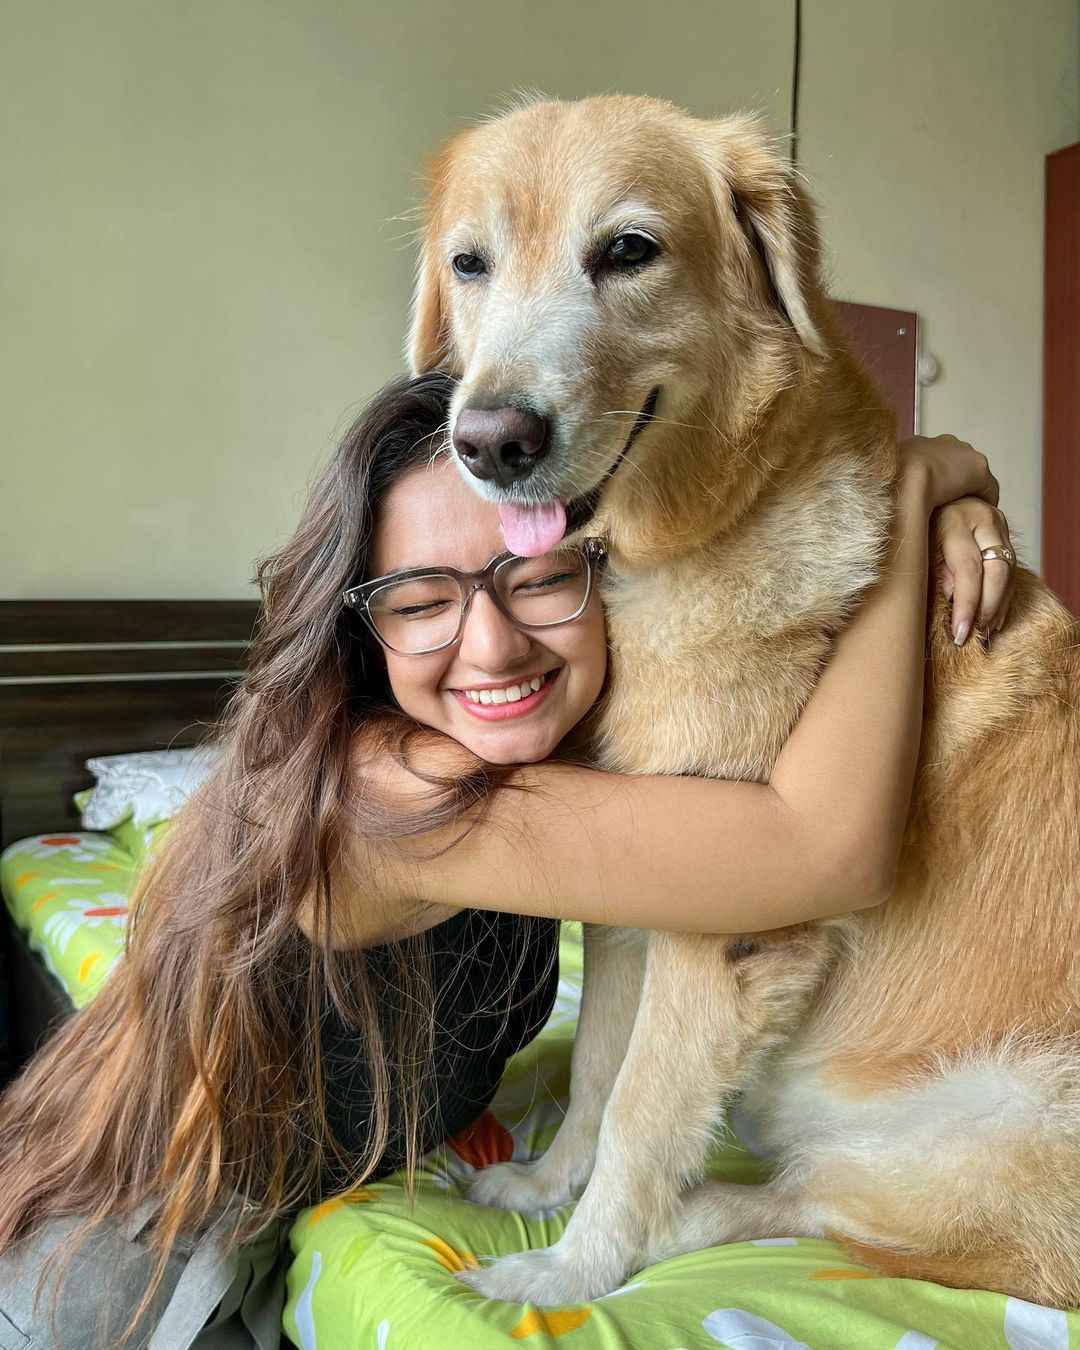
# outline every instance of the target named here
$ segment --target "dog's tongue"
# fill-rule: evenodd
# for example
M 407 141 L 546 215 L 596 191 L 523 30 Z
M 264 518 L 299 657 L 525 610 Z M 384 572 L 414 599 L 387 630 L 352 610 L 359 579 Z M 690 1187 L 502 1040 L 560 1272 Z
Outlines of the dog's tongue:
M 521 557 L 530 557 L 544 554 L 554 549 L 562 539 L 566 531 L 566 511 L 562 501 L 557 499 L 538 505 L 523 505 L 515 503 L 504 503 L 499 506 L 499 516 L 505 541 L 509 550 Z

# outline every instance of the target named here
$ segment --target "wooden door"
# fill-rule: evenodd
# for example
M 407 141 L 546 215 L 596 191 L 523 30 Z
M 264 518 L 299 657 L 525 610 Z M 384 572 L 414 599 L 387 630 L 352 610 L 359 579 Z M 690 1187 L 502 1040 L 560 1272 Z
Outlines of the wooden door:
M 845 302 L 834 302 L 834 308 L 842 330 L 856 356 L 873 379 L 896 418 L 898 439 L 903 440 L 913 435 L 916 427 L 917 389 L 916 376 L 918 316 L 912 312 Z
M 1074 614 L 1080 615 L 1080 142 L 1046 157 L 1044 288 L 1044 421 L 1042 571 L 1045 580 Z

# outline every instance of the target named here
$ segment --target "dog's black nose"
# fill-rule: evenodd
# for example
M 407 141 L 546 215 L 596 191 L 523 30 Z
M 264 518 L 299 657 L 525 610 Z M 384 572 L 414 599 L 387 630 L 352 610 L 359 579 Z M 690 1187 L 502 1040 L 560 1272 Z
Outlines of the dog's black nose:
M 496 409 L 464 408 L 458 415 L 453 435 L 453 443 L 456 451 L 472 474 L 482 480 L 495 480 L 503 486 L 528 476 L 536 464 L 547 453 L 548 422 L 535 413 L 508 406 Z

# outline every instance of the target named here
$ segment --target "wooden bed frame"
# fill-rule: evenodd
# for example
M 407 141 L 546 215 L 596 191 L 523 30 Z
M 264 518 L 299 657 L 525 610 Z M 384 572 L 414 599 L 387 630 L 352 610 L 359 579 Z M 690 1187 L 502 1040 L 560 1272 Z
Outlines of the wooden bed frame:
M 256 601 L 72 601 L 0 601 L 0 848 L 26 835 L 69 830 L 79 825 L 72 794 L 92 783 L 84 762 L 95 755 L 185 747 L 198 743 L 218 716 L 243 666 L 258 612 Z M 12 1069 L 28 1056 L 48 1028 L 72 1009 L 65 993 L 9 923 L 6 908 L 0 911 L 6 955 Z

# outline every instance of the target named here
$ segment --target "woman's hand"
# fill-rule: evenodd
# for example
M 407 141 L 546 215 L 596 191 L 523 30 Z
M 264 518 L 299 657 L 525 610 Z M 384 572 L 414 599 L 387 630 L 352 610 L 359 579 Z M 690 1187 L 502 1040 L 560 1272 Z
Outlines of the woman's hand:
M 932 438 L 917 436 L 899 444 L 900 475 L 902 482 L 915 482 L 921 487 L 931 510 L 963 497 L 978 497 L 996 508 L 999 498 L 999 484 L 990 470 L 986 456 L 968 444 L 950 435 L 943 435 Z
M 475 773 L 481 762 L 473 752 L 443 733 L 420 725 L 410 728 L 407 744 L 401 744 L 401 720 L 373 718 L 354 735 L 352 761 L 357 783 L 363 784 L 362 791 L 395 813 L 404 814 L 432 805 L 448 782 Z
M 974 626 L 988 635 L 1000 630 L 1006 619 L 1012 595 L 1014 568 L 1007 562 L 998 558 L 982 559 L 981 550 L 995 546 L 1011 546 L 1007 519 L 999 509 L 978 497 L 966 497 L 943 506 L 938 512 L 936 525 L 943 561 L 938 572 L 938 579 L 946 597 L 952 600 L 952 629 L 954 642 L 961 647 Z
M 1002 628 L 1011 598 L 1013 568 L 1003 559 L 982 559 L 981 550 L 994 546 L 1011 546 L 1007 519 L 997 507 L 1000 489 L 984 454 L 949 434 L 933 438 L 915 437 L 899 446 L 901 487 L 915 484 L 923 501 L 932 511 L 939 507 L 935 529 L 944 559 L 938 574 L 944 593 L 952 602 L 952 629 L 955 645 L 962 645 L 974 626 L 989 634 Z

